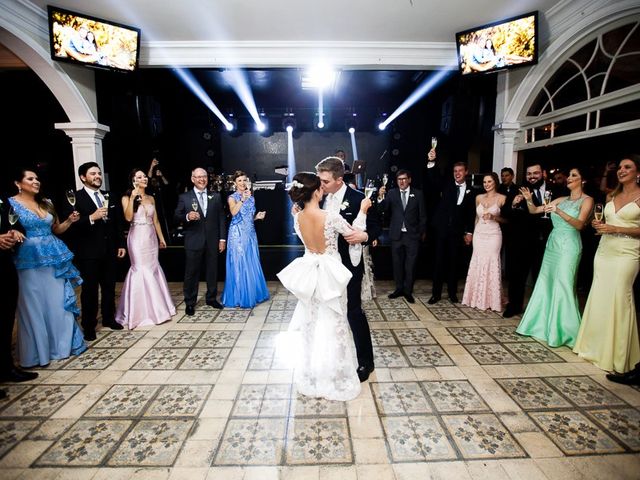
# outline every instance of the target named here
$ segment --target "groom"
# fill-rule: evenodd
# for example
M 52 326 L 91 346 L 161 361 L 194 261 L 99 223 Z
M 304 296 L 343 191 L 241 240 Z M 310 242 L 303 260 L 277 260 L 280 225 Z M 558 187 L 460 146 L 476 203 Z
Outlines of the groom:
M 364 269 L 363 260 L 355 267 L 351 264 L 348 245 L 363 243 L 368 244 L 370 240 L 376 239 L 380 233 L 380 226 L 378 218 L 371 208 L 367 217 L 367 232 L 356 231 L 350 235 L 338 237 L 338 249 L 343 265 L 352 273 L 352 277 L 347 287 L 347 316 L 353 336 L 357 354 L 358 364 L 357 374 L 361 382 L 367 380 L 370 374 L 374 369 L 374 361 L 372 344 L 369 326 L 361 305 L 361 292 Z M 344 164 L 340 158 L 334 157 L 327 157 L 316 165 L 316 170 L 321 182 L 321 187 L 326 195 L 321 205 L 324 210 L 337 212 L 351 224 L 358 214 L 364 195 L 360 192 L 348 186 L 343 182 L 344 171 Z

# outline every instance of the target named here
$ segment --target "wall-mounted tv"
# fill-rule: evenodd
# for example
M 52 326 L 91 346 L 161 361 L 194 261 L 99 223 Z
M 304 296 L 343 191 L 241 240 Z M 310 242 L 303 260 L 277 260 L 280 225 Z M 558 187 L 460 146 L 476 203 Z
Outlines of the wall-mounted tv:
M 140 29 L 104 20 L 55 7 L 48 5 L 48 14 L 51 58 L 55 60 L 117 71 L 129 72 L 137 70 L 140 46 Z
M 459 67 L 461 74 L 486 73 L 516 67 L 535 64 L 538 60 L 538 12 L 533 12 L 456 33 L 456 39 Z

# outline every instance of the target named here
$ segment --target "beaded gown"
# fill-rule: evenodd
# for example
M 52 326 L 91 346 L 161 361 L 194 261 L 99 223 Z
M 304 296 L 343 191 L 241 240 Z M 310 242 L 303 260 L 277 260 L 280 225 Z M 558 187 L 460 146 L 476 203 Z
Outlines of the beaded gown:
M 58 360 L 82 353 L 87 348 L 81 330 L 76 321 L 76 317 L 80 314 L 74 288 L 82 283 L 79 272 L 72 263 L 73 254 L 61 240 L 52 233 L 54 218 L 50 212 L 43 219 L 11 197 L 9 201 L 17 214 L 25 232 L 26 239 L 16 250 L 14 258 L 19 281 L 19 292 L 17 312 L 18 324 L 17 342 L 20 366 L 24 367 L 43 366 L 49 364 L 51 360 Z
M 240 210 L 232 219 L 228 230 L 226 264 L 226 274 L 224 290 L 221 299 L 224 306 L 229 307 L 236 307 L 251 308 L 259 303 L 269 299 L 269 293 L 261 266 L 257 238 L 254 225 L 255 207 L 255 200 L 253 195 L 242 203 Z M 230 196 L 237 202 L 241 201 L 241 192 L 236 192 Z
M 116 315 L 116 321 L 129 329 L 133 329 L 142 326 L 159 324 L 170 320 L 176 312 L 175 306 L 172 300 L 164 273 L 159 262 L 159 244 L 153 220 L 155 208 L 154 204 L 140 204 L 131 223 L 127 240 L 127 247 L 131 264 L 123 285 Z
M 585 358 L 604 370 L 624 373 L 633 369 L 640 361 L 640 346 L 633 289 L 633 285 L 640 266 L 640 238 L 627 235 L 605 235 L 601 239 L 594 260 L 594 275 L 574 350 L 579 356 Z M 606 224 L 629 228 L 640 228 L 640 207 L 635 200 L 616 210 L 613 200 L 607 203 L 604 210 Z
M 545 341 L 552 347 L 558 347 L 563 345 L 574 346 L 581 320 L 575 286 L 582 250 L 582 243 L 579 231 L 573 227 L 553 211 L 550 218 L 554 228 L 548 238 L 540 271 L 531 297 L 521 321 L 516 331 L 521 335 L 530 336 Z M 574 201 L 566 199 L 557 206 L 568 215 L 577 219 L 583 202 L 583 197 Z

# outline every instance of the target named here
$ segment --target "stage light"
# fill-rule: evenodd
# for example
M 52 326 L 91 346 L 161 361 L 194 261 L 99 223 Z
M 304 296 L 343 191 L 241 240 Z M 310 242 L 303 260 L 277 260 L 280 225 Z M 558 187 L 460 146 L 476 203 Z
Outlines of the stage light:
M 238 130 L 238 123 L 236 119 L 231 116 L 226 120 L 226 122 L 225 127 L 228 132 L 237 132 Z
M 204 90 L 200 83 L 195 78 L 189 70 L 181 68 L 176 68 L 172 70 L 180 79 L 192 92 L 195 95 L 206 105 L 209 110 L 215 114 L 224 125 L 227 130 L 230 131 L 237 127 L 237 124 L 233 127 L 214 103 Z
M 386 125 L 382 122 L 378 124 L 378 128 L 381 132 L 382 131 L 386 129 Z
M 286 130 L 288 133 L 292 133 L 294 129 L 292 125 L 288 125 L 286 126 Z
M 325 64 L 320 64 L 314 65 L 309 68 L 302 74 L 301 83 L 303 89 L 310 89 L 317 88 L 321 90 L 331 89 L 335 83 L 337 74 L 333 68 Z
M 283 129 L 287 131 L 291 131 L 291 132 L 296 129 L 297 125 L 296 119 L 293 113 L 285 113 L 285 116 L 283 117 L 282 124 Z
M 387 125 L 385 122 L 387 118 L 387 113 L 383 113 L 377 116 L 376 123 L 377 128 L 380 132 L 385 130 Z
M 259 132 L 264 132 L 260 128 L 261 121 L 249 83 L 246 72 L 237 68 L 233 68 L 231 69 L 227 69 L 221 72 L 222 76 L 226 82 L 234 91 L 255 122 L 256 128 Z
M 355 129 L 354 127 L 350 127 L 348 130 L 348 131 L 350 134 L 354 134 L 355 133 Z
M 345 120 L 345 127 L 349 133 L 352 133 L 351 129 L 353 129 L 354 133 L 358 126 L 357 121 L 357 114 L 355 113 L 351 113 L 353 114 L 349 114 Z

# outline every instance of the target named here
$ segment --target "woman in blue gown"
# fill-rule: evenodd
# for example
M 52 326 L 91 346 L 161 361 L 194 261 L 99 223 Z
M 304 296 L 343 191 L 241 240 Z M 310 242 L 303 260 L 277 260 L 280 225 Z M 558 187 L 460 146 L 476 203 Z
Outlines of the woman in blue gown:
M 228 199 L 229 207 L 232 215 L 232 219 L 228 230 L 226 265 L 226 277 L 224 290 L 222 296 L 222 303 L 227 307 L 241 307 L 250 308 L 270 298 L 260 261 L 257 238 L 254 226 L 254 220 L 262 220 L 266 217 L 264 211 L 256 213 L 255 200 L 250 191 L 246 174 L 241 171 L 236 171 L 233 177 L 236 190 Z
M 76 317 L 79 313 L 74 288 L 82 282 L 78 271 L 72 264 L 73 254 L 61 240 L 54 235 L 63 233 L 71 224 L 79 219 L 79 212 L 72 212 L 66 220 L 60 222 L 50 201 L 42 198 L 40 194 L 40 183 L 36 173 L 31 170 L 21 170 L 14 180 L 19 193 L 8 200 L 26 233 L 16 232 L 21 246 L 15 248 L 14 260 L 19 279 L 18 316 L 18 352 L 21 367 L 45 366 L 52 360 L 58 360 L 82 353 L 86 348 L 82 333 L 76 322 Z

